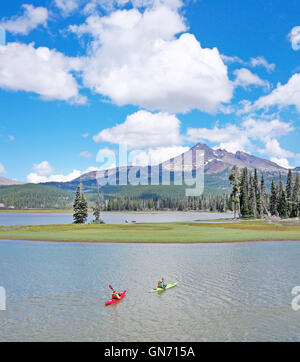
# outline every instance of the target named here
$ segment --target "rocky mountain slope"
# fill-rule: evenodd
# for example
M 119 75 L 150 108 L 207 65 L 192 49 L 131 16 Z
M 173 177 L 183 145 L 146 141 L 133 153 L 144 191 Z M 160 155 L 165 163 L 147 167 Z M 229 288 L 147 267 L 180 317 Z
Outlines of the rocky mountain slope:
M 170 160 L 163 162 L 160 166 L 160 171 L 165 170 L 173 172 L 181 172 L 182 169 L 189 171 L 200 167 L 199 161 L 201 161 L 200 157 L 196 157 L 198 150 L 199 154 L 204 151 L 204 170 L 206 174 L 219 174 L 226 170 L 230 170 L 235 165 L 241 168 L 247 167 L 250 171 L 256 169 L 262 172 L 277 172 L 286 173 L 288 170 L 280 166 L 275 163 L 265 159 L 257 157 L 241 151 L 234 153 L 219 149 L 213 149 L 206 145 L 198 143 L 188 151 Z M 93 171 L 81 176 L 82 182 L 86 181 L 104 177 L 107 173 L 104 171 Z M 110 170 L 110 173 L 117 172 L 116 168 L 115 170 Z M 124 168 L 119 169 L 124 171 Z M 148 168 L 147 166 L 142 169 Z

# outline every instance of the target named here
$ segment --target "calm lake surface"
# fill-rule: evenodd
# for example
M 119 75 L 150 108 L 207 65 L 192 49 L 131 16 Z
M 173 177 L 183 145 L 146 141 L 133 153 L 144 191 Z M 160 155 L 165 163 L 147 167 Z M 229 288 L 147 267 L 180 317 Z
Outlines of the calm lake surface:
M 202 220 L 209 220 L 229 218 L 233 218 L 233 214 L 229 213 L 218 213 L 196 212 L 169 212 L 147 213 L 131 213 L 109 212 L 101 213 L 101 217 L 105 223 L 112 224 L 124 224 L 125 222 L 132 223 L 132 221 L 140 222 L 180 222 Z M 69 224 L 73 222 L 73 217 L 71 213 L 4 213 L 0 212 L 0 225 L 4 226 L 13 225 L 33 225 L 56 224 Z M 92 221 L 93 218 L 91 214 L 88 221 Z
M 88 244 L 0 241 L 0 285 L 5 287 L 7 295 L 7 311 L 0 311 L 0 341 L 300 341 L 300 312 L 293 311 L 291 307 L 292 297 L 291 290 L 300 283 L 300 242 L 282 242 L 188 245 Z M 180 285 L 161 294 L 148 292 L 162 275 L 170 282 L 178 281 Z M 110 296 L 109 283 L 119 290 L 128 290 L 128 295 L 120 303 L 107 307 L 103 305 Z

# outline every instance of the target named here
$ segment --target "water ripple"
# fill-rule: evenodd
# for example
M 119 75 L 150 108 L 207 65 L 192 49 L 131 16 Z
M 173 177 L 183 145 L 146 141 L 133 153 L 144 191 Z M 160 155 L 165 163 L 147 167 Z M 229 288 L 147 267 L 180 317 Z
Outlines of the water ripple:
M 191 245 L 77 244 L 26 243 L 0 242 L 0 282 L 7 290 L 7 312 L 0 312 L 0 341 L 281 341 L 300 341 L 300 314 L 291 309 L 291 290 L 296 285 L 300 285 L 300 243 L 262 243 Z M 108 284 L 119 290 L 127 290 L 128 294 L 120 303 L 107 307 L 103 304 L 111 296 Z M 163 275 L 168 282 L 179 282 L 178 286 L 161 293 L 148 293 Z

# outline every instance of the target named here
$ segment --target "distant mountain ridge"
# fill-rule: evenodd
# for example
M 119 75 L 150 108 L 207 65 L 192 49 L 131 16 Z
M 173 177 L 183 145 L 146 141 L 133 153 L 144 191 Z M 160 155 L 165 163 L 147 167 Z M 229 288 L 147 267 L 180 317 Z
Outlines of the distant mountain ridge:
M 256 169 L 262 172 L 278 172 L 287 173 L 288 170 L 271 161 L 251 155 L 241 151 L 237 151 L 235 154 L 221 149 L 213 149 L 205 144 L 198 143 L 186 152 L 162 163 L 160 169 L 175 172 L 181 172 L 184 159 L 184 169 L 189 170 L 199 168 L 201 164 L 197 165 L 195 158 L 196 151 L 204 151 L 204 170 L 206 174 L 219 174 L 226 170 L 230 170 L 235 165 L 240 168 L 246 167 L 250 170 Z M 94 171 L 84 174 L 79 178 L 72 181 L 78 180 L 85 181 L 105 177 L 106 173 L 106 169 L 102 171 Z M 111 168 L 110 173 L 117 172 L 120 170 Z M 119 169 L 122 170 L 126 169 L 126 166 Z M 142 167 L 143 168 L 147 168 L 147 166 Z
M 183 155 L 186 160 L 193 160 L 192 154 L 196 151 L 204 151 L 204 167 L 205 173 L 210 174 L 216 174 L 222 172 L 231 168 L 235 165 L 241 168 L 246 167 L 251 170 L 257 169 L 258 171 L 267 172 L 287 172 L 288 170 L 271 161 L 257 157 L 241 151 L 237 151 L 235 154 L 227 151 L 224 149 L 213 149 L 205 144 L 198 143 L 189 150 L 182 155 L 174 158 L 174 162 L 180 164 Z
M 140 167 L 141 172 L 144 176 L 139 179 L 145 181 L 144 185 L 136 186 L 119 184 L 119 176 L 121 171 L 129 173 L 132 166 L 110 169 L 109 174 L 113 179 L 117 180 L 116 185 L 106 185 L 106 178 L 109 170 L 93 171 L 84 174 L 70 182 L 63 183 L 57 182 L 46 183 L 45 185 L 55 187 L 67 191 L 74 192 L 79 184 L 82 183 L 84 191 L 88 193 L 97 193 L 97 180 L 103 179 L 101 190 L 107 195 L 135 195 L 141 197 L 152 194 L 157 196 L 166 195 L 184 194 L 184 185 L 180 186 L 172 185 L 172 180 L 182 173 L 183 164 L 185 170 L 192 171 L 201 167 L 197 162 L 203 162 L 203 160 L 196 160 L 196 151 L 204 151 L 205 192 L 214 193 L 229 192 L 231 186 L 228 179 L 231 168 L 235 165 L 241 168 L 247 167 L 250 171 L 256 169 L 261 173 L 265 174 L 267 184 L 271 183 L 272 179 L 278 179 L 280 172 L 284 178 L 288 170 L 271 161 L 254 156 L 241 151 L 234 153 L 219 149 L 213 149 L 205 144 L 198 143 L 186 152 L 162 163 L 153 167 L 148 166 Z M 170 173 L 171 185 L 166 185 L 157 184 L 157 179 L 161 180 L 162 174 L 165 170 Z M 184 178 L 191 177 L 191 171 L 188 176 Z
M 202 166 L 197 164 L 196 151 L 204 151 L 204 167 L 205 173 L 204 194 L 209 194 L 213 195 L 220 194 L 229 193 L 231 189 L 229 179 L 230 169 L 235 165 L 240 168 L 247 167 L 251 172 L 256 168 L 260 174 L 264 172 L 266 189 L 270 190 L 272 180 L 278 182 L 280 173 L 284 183 L 286 180 L 288 170 L 280 166 L 273 162 L 240 151 L 233 153 L 224 150 L 211 148 L 205 144 L 199 143 L 186 152 L 160 164 L 152 169 L 149 166 L 141 167 L 148 180 L 147 185 L 117 185 L 109 185 L 101 186 L 101 191 L 106 199 L 113 198 L 122 198 L 127 197 L 144 199 L 155 198 L 171 198 L 184 199 L 186 184 L 178 185 L 173 184 L 167 185 L 155 184 L 152 177 L 160 179 L 164 170 L 170 173 L 170 179 L 175 176 L 181 174 L 183 163 L 185 170 L 192 171 Z M 13 206 L 17 208 L 48 207 L 71 207 L 76 189 L 80 183 L 82 183 L 84 192 L 90 202 L 94 202 L 97 197 L 98 184 L 97 179 L 106 177 L 107 170 L 102 171 L 94 171 L 84 174 L 80 177 L 68 182 L 50 182 L 38 184 L 21 184 L 17 181 L 0 178 L 4 182 L 13 182 L 15 185 L 7 186 L 0 186 L 0 202 L 7 207 Z M 109 170 L 110 174 L 115 175 L 117 180 L 120 170 L 128 172 L 132 167 L 123 167 Z M 300 171 L 300 167 L 296 167 L 292 172 L 296 172 Z
M 9 179 L 4 177 L 0 177 L 0 186 L 15 185 L 20 185 L 24 184 L 24 182 L 20 182 L 20 181 Z

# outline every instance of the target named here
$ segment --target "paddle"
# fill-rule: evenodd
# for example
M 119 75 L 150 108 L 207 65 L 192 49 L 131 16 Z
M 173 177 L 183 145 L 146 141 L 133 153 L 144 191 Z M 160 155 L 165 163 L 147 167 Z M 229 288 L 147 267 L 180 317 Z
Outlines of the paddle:
M 109 287 L 113 292 L 114 290 L 114 289 L 110 284 Z M 120 295 L 122 293 L 117 293 Z M 128 291 L 123 291 L 126 292 Z

